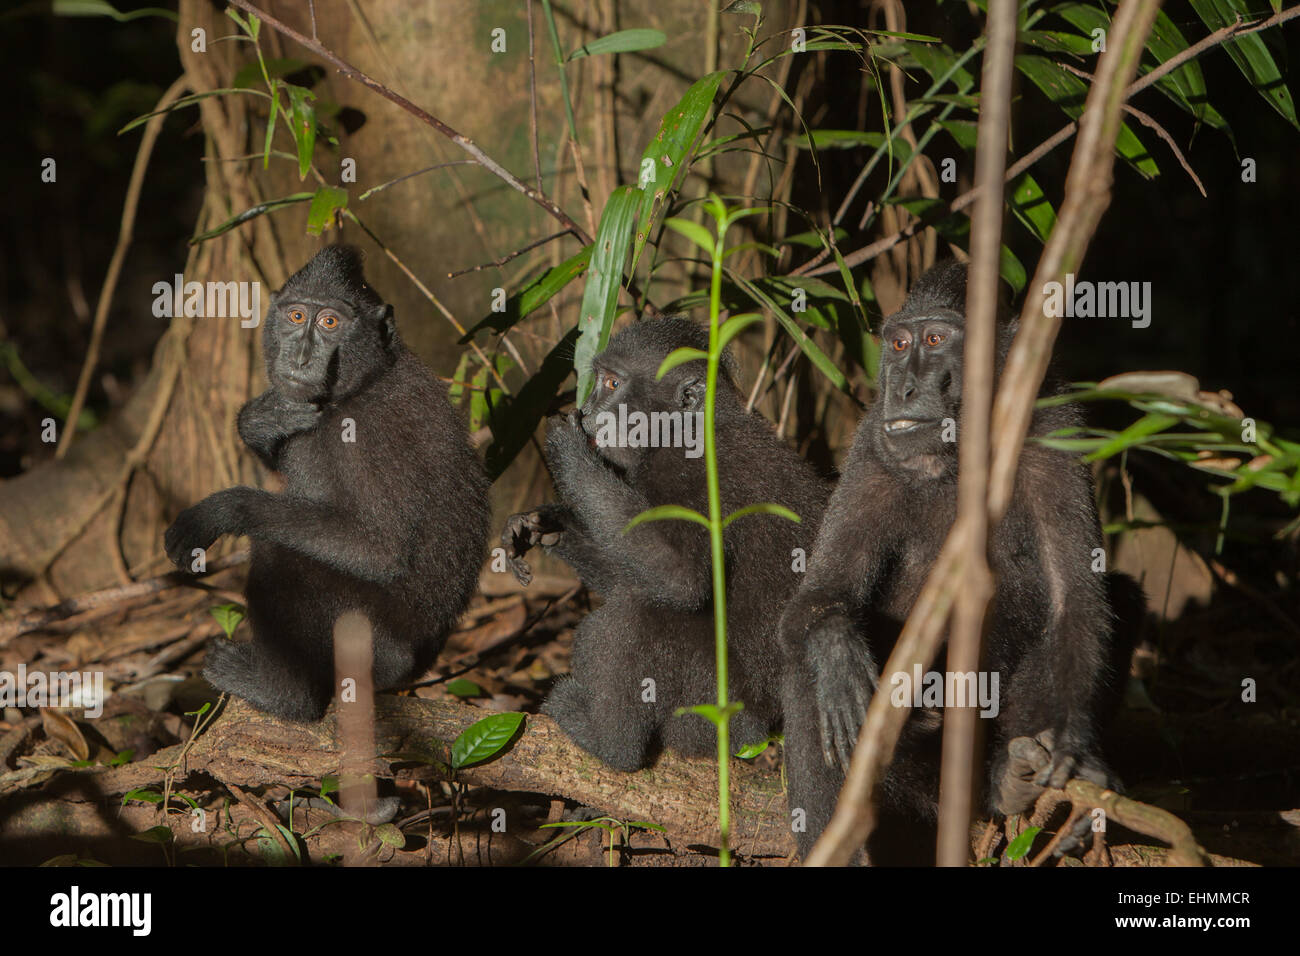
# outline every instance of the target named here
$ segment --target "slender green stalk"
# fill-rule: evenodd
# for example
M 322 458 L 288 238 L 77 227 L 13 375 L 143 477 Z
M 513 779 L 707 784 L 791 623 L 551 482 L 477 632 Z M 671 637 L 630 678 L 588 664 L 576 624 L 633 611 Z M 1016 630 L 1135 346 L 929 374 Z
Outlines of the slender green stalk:
M 565 67 L 565 58 L 560 43 L 550 0 L 541 0 L 544 14 L 552 44 L 559 75 L 567 121 L 572 141 L 577 143 L 576 125 L 574 116 Z
M 730 757 L 726 629 L 727 624 L 725 569 L 723 556 L 722 521 L 715 436 L 715 415 L 717 376 L 721 351 L 718 325 L 724 242 L 727 223 L 723 218 L 718 224 L 718 235 L 713 253 L 710 299 L 710 339 L 707 372 L 705 416 L 705 452 L 713 581 L 718 720 L 717 725 L 720 849 L 719 862 L 722 867 L 730 866 L 729 783 L 729 763 Z

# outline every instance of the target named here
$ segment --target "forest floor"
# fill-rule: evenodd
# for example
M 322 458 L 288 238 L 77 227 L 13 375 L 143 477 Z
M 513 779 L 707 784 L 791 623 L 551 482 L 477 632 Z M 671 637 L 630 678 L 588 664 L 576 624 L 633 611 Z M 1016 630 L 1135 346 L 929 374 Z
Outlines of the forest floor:
M 389 864 L 700 865 L 717 859 L 689 817 L 709 812 L 711 764 L 691 767 L 665 793 L 682 805 L 663 811 L 685 829 L 659 831 L 618 813 L 635 807 L 639 778 L 585 765 L 573 768 L 573 783 L 549 793 L 512 770 L 452 784 L 434 760 L 412 772 L 409 761 L 380 792 L 398 805 L 387 826 L 341 817 L 322 792 L 306 739 L 278 774 L 271 759 L 234 771 L 192 742 L 195 713 L 216 696 L 199 675 L 206 641 L 223 630 L 211 608 L 241 601 L 243 567 L 236 565 L 208 576 L 200 588 L 163 581 L 150 593 L 119 593 L 73 616 L 47 615 L 39 629 L 14 628 L 15 617 L 0 618 L 0 671 L 101 671 L 109 694 L 99 717 L 48 708 L 0 708 L 0 865 L 94 860 L 108 863 L 183 863 L 334 862 L 368 841 L 367 860 Z M 1187 823 L 1216 865 L 1300 865 L 1300 662 L 1294 625 L 1300 611 L 1222 591 L 1210 607 L 1191 605 L 1138 650 L 1125 706 L 1106 735 L 1106 754 L 1126 784 L 1128 796 L 1171 812 Z M 480 593 L 429 676 L 402 695 L 435 703 L 455 720 L 502 710 L 536 714 L 554 678 L 568 671 L 573 628 L 590 608 L 588 594 L 569 578 L 539 576 L 527 590 Z M 259 748 L 289 732 L 239 704 L 202 715 L 202 732 L 227 747 Z M 1165 852 L 1146 838 L 1119 830 L 1108 835 L 1113 865 L 1155 865 Z M 756 757 L 748 780 L 771 789 L 756 815 L 784 813 L 777 746 Z M 741 862 L 783 865 L 791 859 L 781 841 L 757 839 Z M 1242 701 L 1244 678 L 1254 679 L 1257 702 Z M 529 733 L 545 731 L 546 718 L 530 718 Z M 578 760 L 556 739 L 559 762 Z M 512 825 L 502 834 L 492 821 L 507 817 Z M 189 825 L 201 807 L 203 827 Z

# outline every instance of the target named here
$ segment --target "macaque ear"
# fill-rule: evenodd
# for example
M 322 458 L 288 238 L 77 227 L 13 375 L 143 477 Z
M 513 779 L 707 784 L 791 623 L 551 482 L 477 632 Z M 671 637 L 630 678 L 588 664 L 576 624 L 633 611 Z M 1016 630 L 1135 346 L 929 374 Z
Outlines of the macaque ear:
M 707 386 L 704 378 L 691 378 L 680 383 L 677 389 L 677 402 L 682 409 L 694 410 L 704 408 Z
M 381 338 L 386 348 L 390 347 L 398 341 L 394 314 L 392 306 L 386 303 L 379 307 L 377 314 Z

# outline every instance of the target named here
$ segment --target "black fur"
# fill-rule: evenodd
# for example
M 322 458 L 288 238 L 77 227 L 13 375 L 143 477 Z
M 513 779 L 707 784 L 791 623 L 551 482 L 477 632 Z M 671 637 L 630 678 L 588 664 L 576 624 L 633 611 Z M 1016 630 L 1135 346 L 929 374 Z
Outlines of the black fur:
M 374 686 L 382 689 L 414 680 L 429 668 L 476 586 L 488 525 L 487 480 L 442 386 L 398 338 L 391 310 L 365 283 L 357 250 L 332 245 L 318 252 L 272 299 L 264 327 L 264 353 L 270 388 L 241 408 L 238 424 L 241 437 L 267 466 L 283 473 L 285 490 L 278 494 L 243 486 L 220 491 L 181 513 L 164 537 L 167 554 L 179 567 L 188 568 L 194 548 L 207 548 L 223 533 L 252 538 L 252 559 L 246 592 L 252 643 L 216 640 L 208 652 L 204 675 L 215 687 L 244 698 L 260 709 L 294 720 L 319 720 L 334 694 L 332 631 L 336 618 L 348 608 L 363 611 L 374 628 Z M 354 424 L 355 442 L 343 441 L 347 419 Z
M 680 520 L 661 520 L 622 533 L 634 516 L 656 505 L 679 504 L 707 515 L 705 458 L 686 458 L 683 448 L 597 448 L 598 414 L 625 403 L 630 411 L 703 411 L 706 365 L 699 360 L 680 365 L 656 383 L 655 374 L 663 358 L 678 347 L 707 348 L 707 330 L 687 320 L 675 318 L 637 323 L 617 334 L 593 363 L 598 385 L 579 413 L 551 421 L 546 450 L 560 501 L 511 518 L 501 538 L 522 579 L 529 573 L 522 557 L 538 543 L 565 560 L 604 601 L 580 626 L 574 640 L 572 675 L 557 683 L 544 706 L 575 742 L 614 768 L 631 772 L 647 765 L 662 745 L 686 754 L 709 755 L 717 748 L 713 727 L 698 715 L 673 716 L 679 707 L 716 702 L 710 545 L 705 527 Z M 781 607 L 798 583 L 792 550 L 810 547 L 829 489 L 808 464 L 784 444 L 760 416 L 748 413 L 732 383 L 719 376 L 716 412 L 717 456 L 723 516 L 751 503 L 776 502 L 801 515 L 801 524 L 771 514 L 740 518 L 725 529 L 730 697 L 745 704 L 730 726 L 735 748 L 762 740 L 778 729 L 781 661 L 775 627 Z M 643 679 L 654 680 L 655 701 L 643 701 Z M 735 371 L 729 355 L 724 367 L 730 376 Z
M 869 700 L 879 685 L 888 693 L 891 683 L 879 673 L 955 519 L 957 444 L 943 435 L 945 418 L 960 426 L 966 267 L 951 262 L 937 266 L 920 279 L 901 309 L 883 325 L 878 397 L 858 428 L 811 556 L 808 574 L 782 617 L 782 639 L 789 661 L 785 694 L 787 764 L 790 806 L 807 812 L 807 831 L 795 833 L 801 854 L 807 853 L 830 819 Z M 998 583 L 985 640 L 984 670 L 1000 674 L 1000 709 L 988 740 L 988 802 L 999 813 L 1024 810 L 1045 785 L 1060 786 L 1072 775 L 1113 783 L 1097 751 L 1098 722 L 1115 702 L 1111 669 L 1115 659 L 1110 594 L 1129 594 L 1130 579 L 1092 571 L 1093 550 L 1103 544 L 1088 471 L 1076 458 L 1029 442 L 1022 453 L 1012 505 L 992 536 L 988 553 Z M 913 822 L 932 823 L 936 810 L 941 719 L 933 712 L 919 711 L 910 717 L 883 786 L 883 812 Z M 1038 436 L 1080 421 L 1076 407 L 1058 407 L 1036 411 L 1029 434 Z M 999 327 L 998 374 L 1016 327 L 1005 321 Z M 933 842 L 921 842 L 916 856 L 932 858 Z M 942 653 L 931 669 L 944 669 Z

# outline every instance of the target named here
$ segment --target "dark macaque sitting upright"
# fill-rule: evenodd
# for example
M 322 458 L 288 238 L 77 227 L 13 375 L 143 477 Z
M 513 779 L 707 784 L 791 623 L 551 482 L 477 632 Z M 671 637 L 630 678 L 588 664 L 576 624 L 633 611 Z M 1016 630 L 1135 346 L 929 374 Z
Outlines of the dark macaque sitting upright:
M 574 640 L 571 676 L 557 682 L 543 707 L 576 743 L 615 769 L 633 771 L 648 765 L 662 745 L 692 756 L 716 751 L 715 728 L 699 715 L 674 716 L 677 708 L 716 701 L 713 599 L 709 534 L 703 526 L 683 520 L 651 520 L 623 533 L 630 520 L 651 507 L 678 504 L 707 515 L 706 463 L 702 453 L 707 370 L 702 359 L 681 364 L 656 381 L 661 360 L 678 347 L 708 348 L 708 330 L 683 318 L 641 321 L 619 332 L 592 362 L 596 385 L 581 411 L 550 421 L 546 453 L 560 501 L 510 518 L 501 540 L 520 580 L 529 578 L 523 556 L 538 543 L 570 564 L 604 603 L 580 623 Z M 780 727 L 780 658 L 775 627 L 782 605 L 795 588 L 828 496 L 828 485 L 755 414 L 748 413 L 732 382 L 719 374 L 715 420 L 722 515 L 748 505 L 773 502 L 791 509 L 802 522 L 764 513 L 738 518 L 724 530 L 730 697 L 745 705 L 730 725 L 735 748 L 762 741 Z M 610 440 L 620 419 L 627 424 L 626 441 Z M 650 423 L 638 433 L 635 425 L 643 413 Z M 734 361 L 726 355 L 725 371 L 734 376 Z
M 217 688 L 243 698 L 262 710 L 302 722 L 321 718 L 334 693 L 332 632 L 336 619 L 347 610 L 363 611 L 373 629 L 373 684 L 382 689 L 413 680 L 429 669 L 476 587 L 489 520 L 486 477 L 442 386 L 398 338 L 392 311 L 365 282 L 358 250 L 332 245 L 323 249 L 272 298 L 264 328 L 263 348 L 270 388 L 241 408 L 238 419 L 240 437 L 266 466 L 283 474 L 284 490 L 278 494 L 242 485 L 218 492 L 182 512 L 164 536 L 167 556 L 183 570 L 221 535 L 248 535 L 253 543 L 246 593 L 252 643 L 216 640 L 209 650 L 203 675 Z
M 857 431 L 810 558 L 808 573 L 782 616 L 782 638 L 789 662 L 785 699 L 789 802 L 801 855 L 805 856 L 831 817 L 871 696 L 894 691 L 894 676 L 880 672 L 954 522 L 964 343 L 966 268 L 951 262 L 931 270 L 918 281 L 900 311 L 884 322 L 877 397 Z M 1143 602 L 1137 584 L 1122 574 L 1104 572 L 1102 538 L 1088 470 L 1076 457 L 1029 441 L 1021 454 L 1013 501 L 989 542 L 990 563 L 998 581 L 986 630 L 983 671 L 998 678 L 996 708 L 987 737 L 987 802 L 996 813 L 1025 811 L 1045 786 L 1060 787 L 1073 775 L 1114 785 L 1098 751 L 1098 727 L 1117 703 L 1116 682 L 1123 680 Z M 885 819 L 905 831 L 923 858 L 933 859 L 932 826 L 937 809 L 941 711 L 930 709 L 911 714 L 882 787 L 878 843 L 889 840 Z M 1066 405 L 1036 411 L 1029 430 L 1032 438 L 1081 421 L 1076 407 Z M 998 375 L 1016 329 L 1011 321 L 999 323 Z

